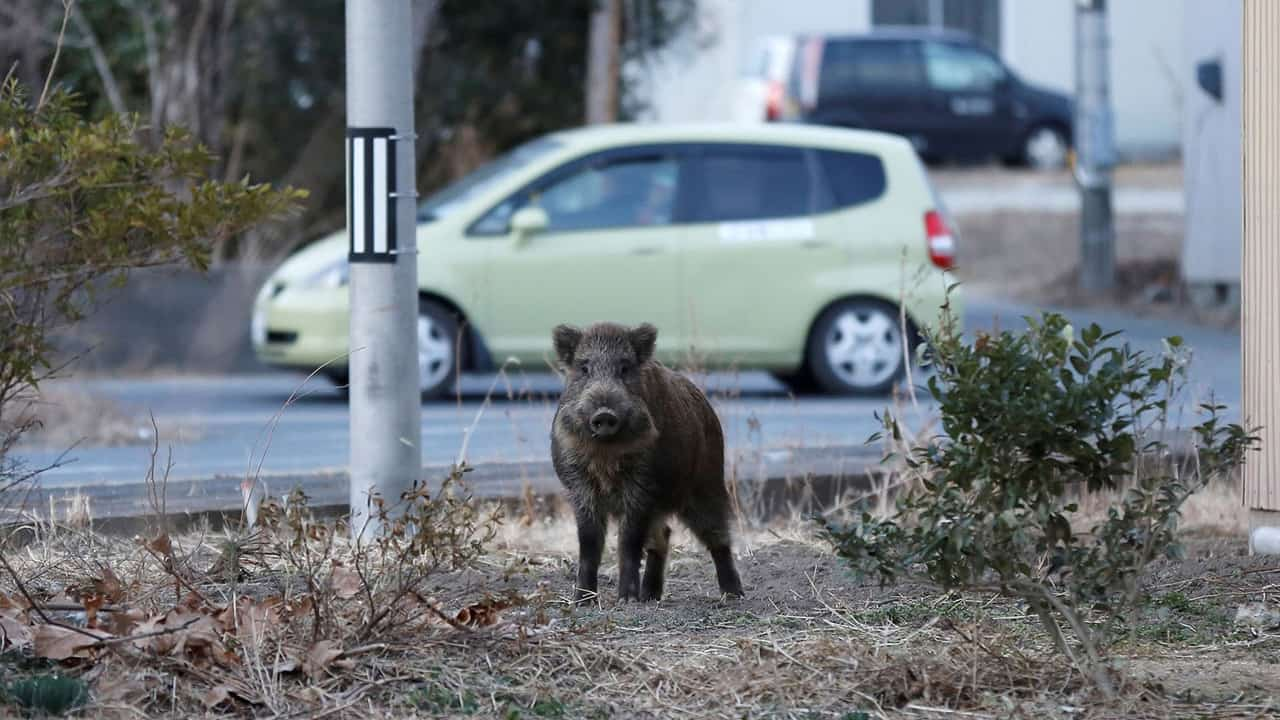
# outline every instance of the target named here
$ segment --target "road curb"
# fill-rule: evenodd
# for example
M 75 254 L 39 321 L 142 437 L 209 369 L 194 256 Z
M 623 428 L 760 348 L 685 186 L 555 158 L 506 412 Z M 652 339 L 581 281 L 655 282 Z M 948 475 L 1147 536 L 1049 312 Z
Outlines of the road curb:
M 845 446 L 808 448 L 777 448 L 739 452 L 726 463 L 726 478 L 751 492 L 753 502 L 769 514 L 857 487 L 870 487 L 869 476 L 881 460 L 880 454 L 870 447 Z M 142 482 L 93 486 L 42 488 L 38 484 L 20 497 L 23 517 L 64 521 L 73 513 L 88 514 L 97 529 L 131 532 L 156 516 L 149 484 Z M 162 486 L 165 508 L 171 522 L 186 527 L 206 521 L 218 526 L 238 520 L 242 507 L 241 484 L 244 476 L 218 475 L 170 480 Z M 550 461 L 479 461 L 463 476 L 468 491 L 477 498 L 507 502 L 523 502 L 530 497 L 547 500 L 559 494 L 561 488 Z M 349 477 L 346 469 L 319 469 L 305 472 L 265 474 L 260 477 L 268 497 L 280 498 L 299 486 L 307 496 L 310 508 L 341 514 L 349 505 Z M 419 479 L 433 489 L 452 472 L 452 466 L 432 465 L 424 467 Z

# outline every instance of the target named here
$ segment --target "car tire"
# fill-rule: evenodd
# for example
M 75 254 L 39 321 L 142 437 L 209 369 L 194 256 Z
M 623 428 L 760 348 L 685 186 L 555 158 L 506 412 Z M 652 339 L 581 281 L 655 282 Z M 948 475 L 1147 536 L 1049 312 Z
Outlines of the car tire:
M 782 384 L 795 396 L 805 396 L 814 394 L 820 391 L 807 367 L 792 372 L 786 373 L 777 372 L 771 373 L 775 380 Z
M 349 374 L 346 368 L 339 370 L 328 370 L 321 372 L 334 386 L 335 392 L 344 397 L 348 395 L 349 391 Z
M 907 375 L 908 364 L 903 351 L 903 334 L 898 309 L 891 304 L 870 299 L 854 299 L 839 302 L 824 311 L 815 324 L 807 343 L 806 355 L 809 372 L 819 388 L 829 394 L 849 396 L 885 396 Z
M 456 387 L 460 343 L 458 319 L 455 314 L 437 302 L 422 297 L 419 302 L 419 310 L 415 325 L 418 339 L 418 375 L 420 396 L 425 400 L 440 398 Z
M 1020 151 L 1021 164 L 1031 169 L 1043 171 L 1057 170 L 1066 166 L 1070 143 L 1061 129 L 1051 125 L 1036 125 L 1027 132 L 1022 141 Z

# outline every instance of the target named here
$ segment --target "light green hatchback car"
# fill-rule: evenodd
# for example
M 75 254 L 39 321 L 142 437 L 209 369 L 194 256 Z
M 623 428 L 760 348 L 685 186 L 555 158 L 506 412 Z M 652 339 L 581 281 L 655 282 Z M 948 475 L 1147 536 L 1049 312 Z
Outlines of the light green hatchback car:
M 601 125 L 551 134 L 519 146 L 422 202 L 417 219 L 420 388 L 425 398 L 451 390 L 458 370 L 484 370 L 513 357 L 527 367 L 545 367 L 551 358 L 550 330 L 556 323 L 651 322 L 659 328 L 658 358 L 674 367 L 766 369 L 793 388 L 837 394 L 884 394 L 907 373 L 903 343 L 914 344 L 919 328 L 937 321 L 955 256 L 955 240 L 923 167 L 908 140 L 882 133 L 800 125 Z M 250 328 L 259 359 L 266 364 L 311 370 L 348 349 L 348 243 L 343 230 L 294 253 L 265 283 L 256 300 Z M 328 375 L 345 383 L 345 367 L 330 365 Z M 906 335 L 898 309 L 905 305 Z

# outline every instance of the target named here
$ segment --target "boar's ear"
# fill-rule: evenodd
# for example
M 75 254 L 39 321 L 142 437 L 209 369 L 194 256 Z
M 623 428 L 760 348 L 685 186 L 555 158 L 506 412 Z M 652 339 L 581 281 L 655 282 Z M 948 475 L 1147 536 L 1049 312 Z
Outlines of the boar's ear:
M 648 323 L 643 323 L 630 331 L 630 340 L 637 355 L 637 361 L 641 363 L 649 361 L 653 357 L 658 332 L 657 328 Z
M 574 354 L 583 334 L 580 329 L 570 325 L 562 324 L 553 328 L 553 344 L 558 357 L 566 367 L 572 364 Z

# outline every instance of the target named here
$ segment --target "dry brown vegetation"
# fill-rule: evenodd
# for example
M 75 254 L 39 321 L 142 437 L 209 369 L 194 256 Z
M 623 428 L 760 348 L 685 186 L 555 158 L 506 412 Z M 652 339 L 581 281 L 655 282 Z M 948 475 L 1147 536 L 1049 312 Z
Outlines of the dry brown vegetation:
M 471 542 L 488 534 L 487 513 L 440 497 L 423 499 L 416 518 L 433 520 L 427 536 L 404 524 L 398 542 L 358 546 L 334 522 L 310 518 L 296 496 L 287 507 L 268 507 L 257 531 L 194 532 L 170 537 L 159 520 L 145 536 L 124 539 L 82 528 L 28 524 L 11 533 L 4 557 L 14 574 L 0 571 L 0 678 L 30 678 L 56 671 L 84 679 L 92 691 L 86 714 L 105 717 L 274 716 L 841 718 L 908 717 L 1268 717 L 1280 708 L 1280 628 L 1235 623 L 1238 606 L 1269 601 L 1280 586 L 1280 562 L 1247 556 L 1235 517 L 1222 527 L 1223 508 L 1240 505 L 1233 490 L 1221 489 L 1197 498 L 1187 510 L 1190 556 L 1183 562 L 1162 561 L 1147 575 L 1142 615 L 1115 657 L 1124 700 L 1108 704 L 1058 658 L 1025 607 L 988 596 L 941 593 L 927 586 L 878 587 L 856 581 L 799 516 L 743 528 L 736 543 L 748 598 L 724 601 L 717 592 L 710 560 L 685 533 L 676 533 L 666 599 L 659 605 L 617 605 L 612 548 L 602 569 L 603 608 L 569 605 L 576 549 L 571 517 L 554 503 L 513 507 L 484 548 Z
M 131 412 L 114 401 L 90 390 L 82 384 L 52 381 L 44 384 L 27 407 L 27 413 L 33 422 L 30 430 L 20 440 L 25 445 L 65 448 L 78 444 L 114 446 L 137 444 L 149 444 L 152 440 L 153 428 L 145 416 Z

